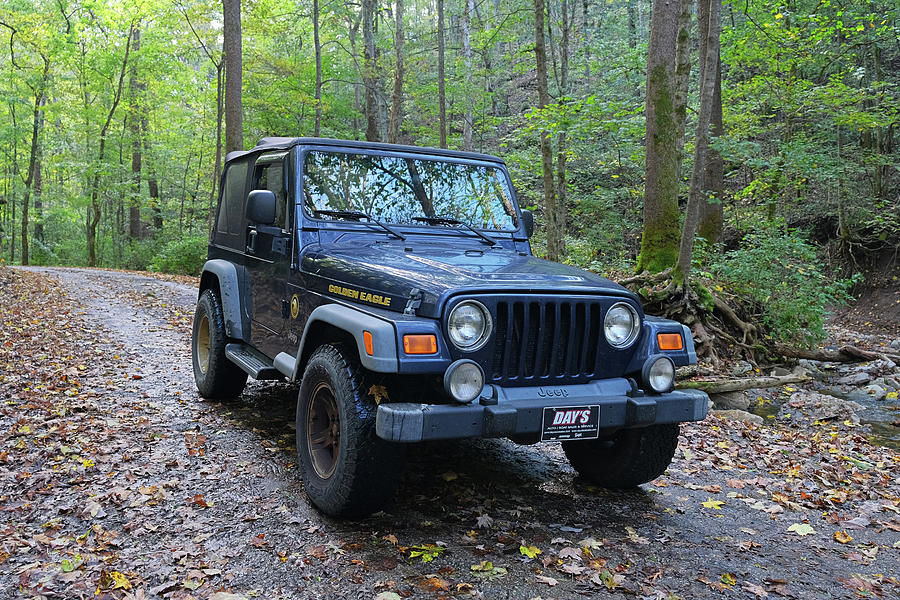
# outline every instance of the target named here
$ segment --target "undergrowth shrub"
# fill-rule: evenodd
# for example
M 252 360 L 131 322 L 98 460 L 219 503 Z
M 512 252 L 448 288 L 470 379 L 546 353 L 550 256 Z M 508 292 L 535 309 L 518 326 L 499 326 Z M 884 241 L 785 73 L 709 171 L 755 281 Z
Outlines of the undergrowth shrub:
M 850 298 L 848 291 L 854 280 L 832 280 L 826 274 L 813 246 L 796 230 L 782 231 L 771 229 L 750 232 L 743 238 L 740 249 L 727 252 L 723 255 L 708 254 L 706 268 L 718 283 L 757 306 L 763 326 L 775 338 L 788 343 L 803 345 L 813 345 L 826 337 L 824 327 L 828 308 L 846 303 Z
M 167 273 L 185 275 L 199 275 L 207 256 L 208 244 L 208 238 L 204 236 L 195 236 L 169 242 L 150 260 L 149 266 L 150 270 Z

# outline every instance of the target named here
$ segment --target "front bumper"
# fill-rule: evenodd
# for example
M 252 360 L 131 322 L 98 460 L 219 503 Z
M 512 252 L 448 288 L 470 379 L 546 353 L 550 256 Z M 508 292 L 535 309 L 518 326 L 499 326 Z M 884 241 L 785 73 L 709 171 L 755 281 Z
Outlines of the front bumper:
M 540 434 L 544 408 L 599 404 L 599 426 L 601 435 L 625 428 L 677 422 L 702 420 L 708 412 L 708 395 L 700 390 L 678 390 L 660 395 L 630 396 L 631 384 L 624 378 L 612 378 L 574 385 L 504 388 L 492 385 L 486 386 L 481 398 L 469 404 L 437 404 L 395 403 L 378 405 L 376 421 L 376 434 L 387 441 L 408 442 L 475 437 L 499 437 Z

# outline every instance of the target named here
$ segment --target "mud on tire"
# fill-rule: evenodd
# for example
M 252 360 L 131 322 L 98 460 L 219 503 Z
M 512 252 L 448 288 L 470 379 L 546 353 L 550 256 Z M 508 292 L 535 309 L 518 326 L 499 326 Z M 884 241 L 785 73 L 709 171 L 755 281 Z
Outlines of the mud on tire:
M 406 453 L 406 445 L 381 440 L 375 433 L 376 406 L 367 391 L 371 384 L 355 353 L 336 345 L 324 345 L 316 350 L 310 358 L 301 381 L 296 418 L 297 447 L 305 490 L 310 501 L 326 514 L 345 517 L 360 517 L 377 511 L 390 501 L 402 476 Z
M 625 429 L 606 439 L 564 442 L 563 449 L 572 466 L 585 480 L 602 487 L 616 489 L 630 488 L 651 481 L 664 473 L 671 461 L 677 447 L 679 432 L 679 423 L 653 425 L 637 429 Z
M 212 399 L 232 399 L 240 396 L 246 384 L 248 375 L 225 357 L 226 337 L 222 307 L 217 295 L 212 289 L 207 289 L 200 295 L 195 312 L 192 336 L 192 359 L 195 382 L 201 396 Z

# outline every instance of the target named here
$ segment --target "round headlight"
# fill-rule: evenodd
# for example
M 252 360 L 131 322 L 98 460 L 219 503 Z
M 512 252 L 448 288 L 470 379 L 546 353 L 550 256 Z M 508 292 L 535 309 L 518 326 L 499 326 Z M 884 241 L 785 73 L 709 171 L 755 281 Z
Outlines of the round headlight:
M 445 373 L 444 380 L 445 391 L 456 401 L 462 403 L 469 403 L 479 396 L 484 386 L 484 375 L 479 365 L 469 359 L 461 359 L 450 365 Z
M 604 330 L 605 336 L 610 345 L 619 348 L 627 347 L 635 341 L 638 336 L 640 325 L 637 314 L 634 308 L 630 304 L 620 302 L 612 306 L 608 311 L 604 320 Z
M 482 346 L 490 335 L 492 326 L 490 314 L 486 307 L 478 302 L 469 300 L 459 303 L 449 314 L 447 326 L 449 336 L 453 344 L 461 350 L 474 351 Z
M 671 391 L 674 387 L 675 369 L 674 363 L 670 358 L 656 355 L 647 360 L 642 369 L 642 378 L 647 385 L 656 393 L 663 393 Z

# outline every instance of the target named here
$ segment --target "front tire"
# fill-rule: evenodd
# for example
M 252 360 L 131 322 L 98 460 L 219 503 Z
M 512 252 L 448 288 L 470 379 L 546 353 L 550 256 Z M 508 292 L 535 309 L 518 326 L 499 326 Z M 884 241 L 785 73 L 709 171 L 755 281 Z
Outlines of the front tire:
M 679 423 L 654 425 L 636 429 L 622 429 L 609 439 L 563 442 L 563 449 L 572 466 L 583 478 L 591 483 L 605 488 L 618 489 L 631 488 L 653 480 L 663 474 L 671 462 L 677 447 L 679 432 Z
M 360 517 L 378 511 L 390 501 L 402 476 L 406 453 L 405 445 L 389 442 L 377 437 L 375 432 L 376 404 L 367 394 L 371 383 L 355 355 L 336 346 L 324 345 L 314 352 L 306 366 L 299 393 L 296 421 L 297 447 L 305 490 L 310 501 L 326 514 L 343 517 Z
M 207 289 L 201 295 L 198 301 L 194 318 L 192 336 L 192 361 L 196 385 L 201 396 L 211 399 L 232 399 L 240 396 L 246 384 L 248 374 L 226 358 L 225 351 L 227 340 L 225 331 L 223 311 L 217 294 L 212 289 Z

